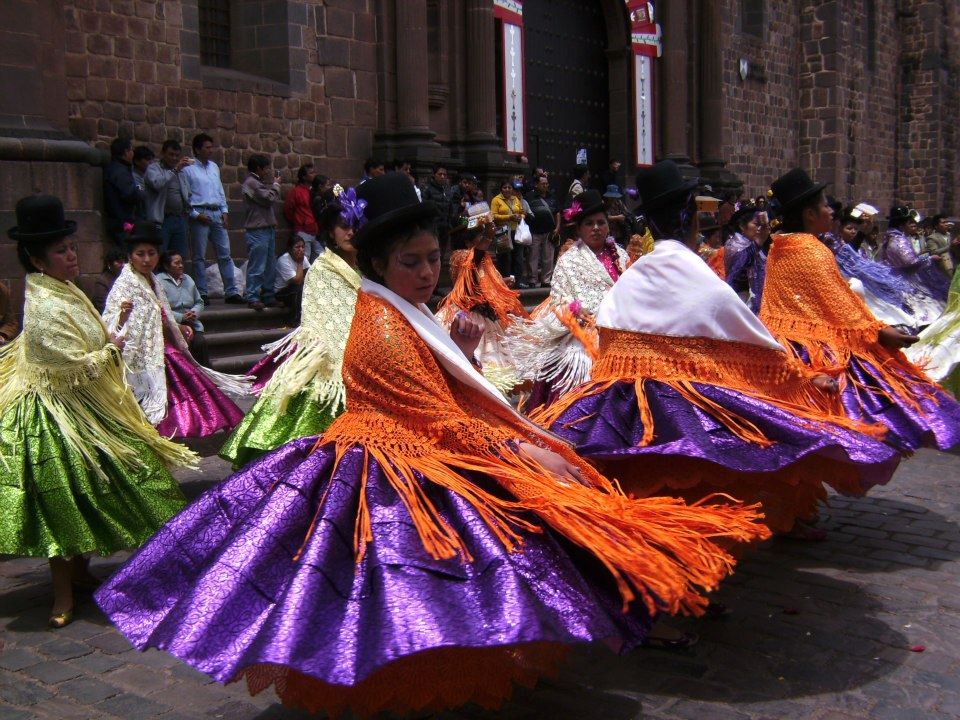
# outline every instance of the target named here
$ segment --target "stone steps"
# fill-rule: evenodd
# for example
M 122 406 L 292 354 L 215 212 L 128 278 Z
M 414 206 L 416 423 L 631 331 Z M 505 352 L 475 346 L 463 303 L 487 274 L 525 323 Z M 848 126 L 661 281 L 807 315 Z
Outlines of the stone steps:
M 212 368 L 221 372 L 240 374 L 247 372 L 263 356 L 262 345 L 278 340 L 292 330 L 288 323 L 288 311 L 280 308 L 270 308 L 258 313 L 242 305 L 227 305 L 222 300 L 214 299 L 205 309 L 201 317 L 210 354 Z M 529 311 L 544 300 L 549 293 L 549 288 L 521 290 L 521 301 Z

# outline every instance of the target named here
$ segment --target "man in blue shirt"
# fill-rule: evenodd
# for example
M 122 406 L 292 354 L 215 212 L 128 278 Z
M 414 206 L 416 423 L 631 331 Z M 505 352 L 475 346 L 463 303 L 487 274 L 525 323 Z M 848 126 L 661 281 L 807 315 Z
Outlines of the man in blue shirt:
M 204 132 L 193 137 L 192 146 L 196 162 L 181 170 L 188 182 L 190 190 L 189 199 L 190 230 L 193 255 L 193 276 L 202 299 L 207 302 L 207 291 L 205 275 L 205 257 L 208 239 L 213 243 L 224 288 L 225 302 L 233 304 L 241 304 L 245 301 L 239 294 L 234 275 L 235 268 L 230 252 L 230 245 L 227 231 L 228 221 L 228 209 L 218 167 L 212 160 L 214 145 L 213 139 Z

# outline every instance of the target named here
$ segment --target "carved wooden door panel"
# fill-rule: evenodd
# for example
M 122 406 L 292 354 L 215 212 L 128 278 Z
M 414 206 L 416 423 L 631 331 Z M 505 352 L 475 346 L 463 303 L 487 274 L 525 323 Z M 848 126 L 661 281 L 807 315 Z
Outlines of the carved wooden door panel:
M 575 170 L 577 149 L 587 148 L 589 169 L 598 173 L 606 168 L 609 157 L 609 90 L 606 28 L 599 0 L 524 0 L 523 6 L 529 160 L 532 166 L 542 166 L 558 176 L 557 190 L 562 193 L 567 187 L 560 187 Z

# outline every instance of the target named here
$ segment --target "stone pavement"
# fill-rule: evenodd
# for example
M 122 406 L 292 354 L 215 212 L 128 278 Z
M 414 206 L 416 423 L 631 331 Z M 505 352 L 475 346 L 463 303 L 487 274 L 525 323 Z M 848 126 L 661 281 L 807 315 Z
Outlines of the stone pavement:
M 856 720 L 909 720 L 960 717 L 960 563 L 960 456 L 926 451 L 905 462 L 891 484 L 860 500 L 834 498 L 822 521 L 830 539 L 820 544 L 778 540 L 750 553 L 718 595 L 734 612 L 723 619 L 680 623 L 697 629 L 703 639 L 695 648 L 681 652 L 641 650 L 619 658 L 599 647 L 576 650 L 557 679 L 541 682 L 535 691 L 520 690 L 498 714 L 466 708 L 443 718 L 529 720 L 536 718 L 699 720 Z M 40 718 L 106 718 L 179 720 L 205 718 L 237 720 L 308 717 L 282 708 L 269 691 L 251 699 L 241 685 L 220 686 L 160 651 L 136 652 L 116 633 L 88 600 L 80 607 L 77 621 L 58 633 L 45 628 L 51 598 L 47 565 L 34 559 L 0 559 L 0 719 L 5 720 Z M 207 456 L 199 473 L 180 474 L 187 494 L 194 496 L 226 473 L 225 463 Z M 123 558 L 95 559 L 95 571 L 106 576 Z M 210 454 L 215 443 L 200 449 Z

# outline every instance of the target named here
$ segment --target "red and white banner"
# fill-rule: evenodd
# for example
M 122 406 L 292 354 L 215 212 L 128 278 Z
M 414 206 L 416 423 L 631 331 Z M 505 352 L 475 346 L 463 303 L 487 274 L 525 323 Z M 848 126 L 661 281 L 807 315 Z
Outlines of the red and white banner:
M 503 54 L 503 79 L 504 139 L 506 150 L 511 153 L 526 154 L 526 127 L 524 81 L 523 21 L 522 0 L 494 0 L 494 17 L 501 22 Z
M 654 137 L 654 84 L 653 61 L 662 55 L 662 38 L 660 26 L 655 22 L 654 4 L 645 0 L 625 0 L 631 24 L 631 46 L 634 57 L 635 142 L 636 154 L 635 161 L 638 166 L 653 165 L 655 148 Z

